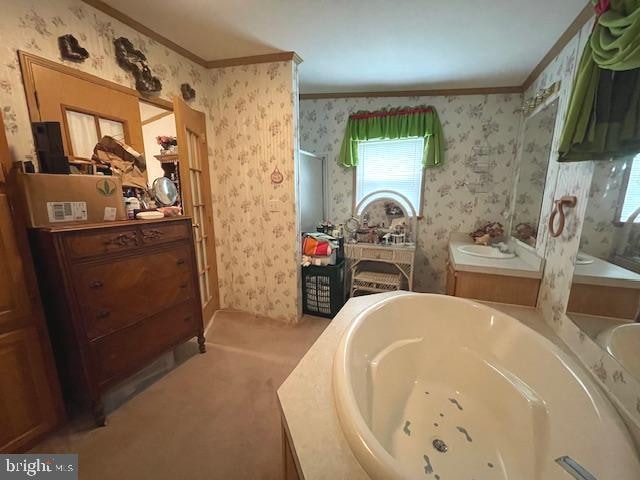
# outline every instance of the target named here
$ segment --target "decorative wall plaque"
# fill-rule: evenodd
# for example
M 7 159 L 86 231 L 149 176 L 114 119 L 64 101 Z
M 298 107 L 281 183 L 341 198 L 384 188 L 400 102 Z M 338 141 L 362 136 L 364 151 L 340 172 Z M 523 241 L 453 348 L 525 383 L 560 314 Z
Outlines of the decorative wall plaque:
M 182 96 L 185 101 L 189 101 L 195 99 L 196 95 L 196 91 L 187 83 L 182 83 L 180 89 L 181 87 L 181 92 Z
M 67 34 L 62 36 L 58 37 L 58 45 L 62 59 L 77 62 L 84 62 L 89 56 L 89 52 L 79 44 L 78 40 L 71 34 Z
M 148 66 L 146 57 L 140 50 L 135 49 L 131 41 L 124 37 L 120 37 L 114 41 L 116 53 L 116 59 L 119 66 L 125 70 L 133 74 L 136 81 L 136 89 L 142 93 L 149 94 L 156 94 L 160 92 L 162 88 L 162 84 L 158 77 L 154 76 Z
M 271 175 L 271 180 L 272 184 L 277 185 L 282 183 L 284 179 L 283 175 L 282 174 L 276 166 L 274 170 Z

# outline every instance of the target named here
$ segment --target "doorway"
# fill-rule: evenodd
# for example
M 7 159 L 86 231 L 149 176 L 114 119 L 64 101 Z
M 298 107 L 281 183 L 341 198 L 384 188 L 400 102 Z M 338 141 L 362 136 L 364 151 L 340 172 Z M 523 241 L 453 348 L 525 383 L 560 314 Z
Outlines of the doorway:
M 178 192 L 178 205 L 182 205 L 177 152 L 176 148 L 165 149 L 160 142 L 162 138 L 166 142 L 176 138 L 176 124 L 175 115 L 172 109 L 140 100 L 139 105 L 147 171 L 148 184 L 151 188 L 155 179 L 165 176 L 171 179 L 176 185 Z
M 146 99 L 134 90 L 67 66 L 24 52 L 18 52 L 31 122 L 52 121 L 60 124 L 65 155 L 74 160 L 90 164 L 90 144 L 103 133 L 108 132 L 146 156 L 147 166 L 139 186 L 151 185 L 158 176 L 172 177 L 165 167 L 170 163 L 181 194 L 181 206 L 184 214 L 192 217 L 196 255 L 198 260 L 203 313 L 206 322 L 219 307 L 219 298 L 212 210 L 213 206 L 206 138 L 206 122 L 204 113 L 190 108 L 181 98 L 175 98 L 173 103 L 160 99 Z M 177 150 L 161 152 L 156 140 L 158 136 L 176 137 Z
M 300 159 L 299 192 L 301 229 L 302 232 L 312 232 L 316 231 L 316 227 L 327 218 L 326 203 L 326 168 L 324 156 L 317 155 L 313 153 L 300 150 Z

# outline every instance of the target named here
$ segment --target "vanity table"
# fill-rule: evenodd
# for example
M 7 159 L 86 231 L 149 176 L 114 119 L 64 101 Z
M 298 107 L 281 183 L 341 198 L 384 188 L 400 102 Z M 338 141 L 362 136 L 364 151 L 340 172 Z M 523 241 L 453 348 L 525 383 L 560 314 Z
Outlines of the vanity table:
M 348 260 L 351 277 L 350 294 L 353 298 L 355 292 L 360 291 L 371 293 L 379 293 L 400 290 L 405 281 L 408 290 L 412 292 L 415 254 L 415 245 L 392 245 L 357 243 L 355 244 L 345 244 L 345 256 Z M 398 273 L 379 272 L 360 268 L 364 262 L 373 262 L 385 265 L 393 265 Z

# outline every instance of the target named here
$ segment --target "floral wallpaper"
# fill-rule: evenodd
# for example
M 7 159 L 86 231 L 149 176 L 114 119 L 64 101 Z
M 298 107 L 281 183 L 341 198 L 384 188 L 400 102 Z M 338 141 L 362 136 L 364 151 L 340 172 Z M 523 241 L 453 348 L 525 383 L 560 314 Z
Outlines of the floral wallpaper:
M 180 94 L 180 84 L 187 82 L 198 92 L 191 106 L 207 114 L 207 132 L 215 206 L 214 222 L 218 260 L 218 270 L 222 308 L 231 308 L 292 322 L 298 319 L 298 272 L 295 200 L 294 157 L 297 122 L 297 72 L 293 63 L 289 62 L 207 70 L 99 11 L 78 0 L 55 0 L 48 2 L 29 0 L 10 0 L 3 3 L 0 27 L 3 41 L 0 47 L 0 106 L 10 146 L 15 160 L 35 159 L 35 153 L 16 50 L 23 50 L 134 89 L 133 77 L 116 64 L 113 39 L 124 35 L 146 55 L 153 73 L 161 79 L 163 87 L 160 97 L 168 99 Z M 91 56 L 81 64 L 64 61 L 59 56 L 57 37 L 71 32 Z M 271 187 L 270 174 L 276 166 L 284 176 L 284 182 L 276 187 Z M 278 205 L 278 212 L 270 212 L 272 198 Z
M 377 98 L 351 98 L 312 100 L 300 100 L 300 143 L 304 150 L 327 155 L 329 167 L 328 183 L 330 202 L 328 210 L 331 221 L 342 224 L 352 215 L 353 193 L 353 170 L 338 165 L 337 158 L 349 114 L 361 110 L 374 110 L 407 106 L 432 105 L 437 109 L 443 128 L 446 146 L 445 161 L 442 166 L 428 170 L 425 179 L 423 209 L 424 218 L 418 222 L 416 262 L 414 290 L 426 292 L 443 292 L 448 253 L 447 246 L 450 232 L 471 232 L 481 223 L 491 221 L 505 222 L 504 216 L 508 211 L 513 180 L 514 156 L 520 120 L 518 109 L 523 101 L 521 95 L 473 95 L 469 96 L 456 96 Z M 478 165 L 482 160 L 483 170 L 480 174 Z
M 586 42 L 593 24 L 588 22 L 537 79 L 525 94 L 525 98 L 531 98 L 540 88 L 547 87 L 557 80 L 562 81 L 559 96 L 558 116 L 556 124 L 539 228 L 539 239 L 536 247 L 539 254 L 545 257 L 545 268 L 539 295 L 538 306 L 542 311 L 545 319 L 559 336 L 590 370 L 601 383 L 617 400 L 618 406 L 640 427 L 640 379 L 635 379 L 566 316 L 566 309 L 570 292 L 575 260 L 579 247 L 581 231 L 587 215 L 587 206 L 592 178 L 597 162 L 557 163 L 558 143 L 565 117 L 574 74 L 582 48 Z M 576 195 L 577 205 L 568 216 L 564 233 L 557 238 L 549 237 L 547 224 L 553 200 L 564 195 Z
M 215 140 L 213 158 L 216 237 L 221 296 L 223 304 L 259 315 L 294 322 L 298 320 L 299 244 L 299 224 L 296 211 L 295 153 L 297 144 L 294 120 L 297 116 L 297 66 L 290 62 L 219 68 L 213 74 L 214 88 L 222 94 L 214 100 L 212 111 Z M 270 177 L 276 168 L 285 177 L 281 184 L 272 184 Z

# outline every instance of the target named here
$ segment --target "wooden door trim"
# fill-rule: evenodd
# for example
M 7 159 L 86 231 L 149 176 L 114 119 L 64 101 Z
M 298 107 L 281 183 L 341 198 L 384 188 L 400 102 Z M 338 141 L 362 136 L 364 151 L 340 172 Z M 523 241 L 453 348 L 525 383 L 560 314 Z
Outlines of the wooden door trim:
M 14 179 L 16 169 L 10 169 L 11 161 L 9 148 L 4 129 L 2 118 L 0 116 L 0 198 L 6 195 L 7 207 L 12 211 L 0 216 L 4 235 L 15 240 L 15 251 L 2 250 L 3 252 L 18 256 L 21 264 L 21 275 L 24 282 L 22 289 L 27 292 L 27 309 L 24 314 L 0 323 L 0 337 L 7 338 L 12 335 L 22 335 L 31 332 L 32 338 L 38 341 L 29 343 L 32 359 L 41 361 L 47 383 L 41 387 L 48 390 L 50 396 L 43 401 L 51 403 L 46 410 L 41 413 L 46 415 L 37 420 L 33 428 L 18 437 L 14 438 L 4 445 L 0 445 L 0 449 L 11 451 L 26 451 L 48 433 L 64 422 L 66 416 L 56 368 L 53 361 L 53 354 L 45 321 L 31 254 L 27 237 L 23 205 L 19 202 Z M 0 238 L 0 243 L 5 248 L 4 240 Z
M 118 117 L 84 108 L 64 104 L 60 104 L 62 111 L 62 117 L 66 119 L 66 112 L 70 111 L 93 116 L 96 124 L 96 129 L 99 141 L 102 137 L 99 124 L 99 118 L 121 123 L 123 124 L 124 138 L 124 142 L 128 144 L 131 142 L 129 129 L 130 125 L 130 119 Z M 73 149 L 71 135 L 67 121 L 66 121 L 61 125 L 61 129 L 67 143 L 69 156 L 75 158 L 83 158 L 77 156 Z
M 172 102 L 158 97 L 147 97 L 136 90 L 102 78 L 69 66 L 20 50 L 19 49 L 18 54 L 27 103 L 31 119 L 35 121 L 39 121 L 40 117 L 33 73 L 33 66 L 36 65 L 51 69 L 77 78 L 83 80 L 133 96 L 142 101 L 167 109 L 173 110 L 173 106 Z
M 142 121 L 141 124 L 143 126 L 157 121 L 163 118 L 172 114 L 173 114 L 173 111 L 167 111 L 160 113 L 148 118 L 148 119 Z
M 209 257 L 209 277 L 211 293 L 211 299 L 203 308 L 203 321 L 208 322 L 215 310 L 219 309 L 220 298 L 219 287 L 217 257 L 215 242 L 215 225 L 213 217 L 213 207 L 212 191 L 206 127 L 206 115 L 201 111 L 193 109 L 178 97 L 174 97 L 174 103 L 180 108 L 174 108 L 177 135 L 179 146 L 184 138 L 188 137 L 188 130 L 199 136 L 197 148 L 201 149 L 201 155 L 200 176 L 206 183 L 207 188 L 201 188 L 200 193 L 202 197 L 201 201 L 208 207 L 204 211 L 208 218 L 201 218 L 199 222 L 206 222 L 210 224 L 209 239 L 206 243 L 207 249 L 205 253 Z M 192 200 L 190 168 L 189 164 L 179 164 L 184 215 L 193 215 L 190 203 Z M 188 129 L 187 124 L 201 124 L 202 129 Z M 187 149 L 184 145 L 179 151 L 179 155 L 187 153 Z

